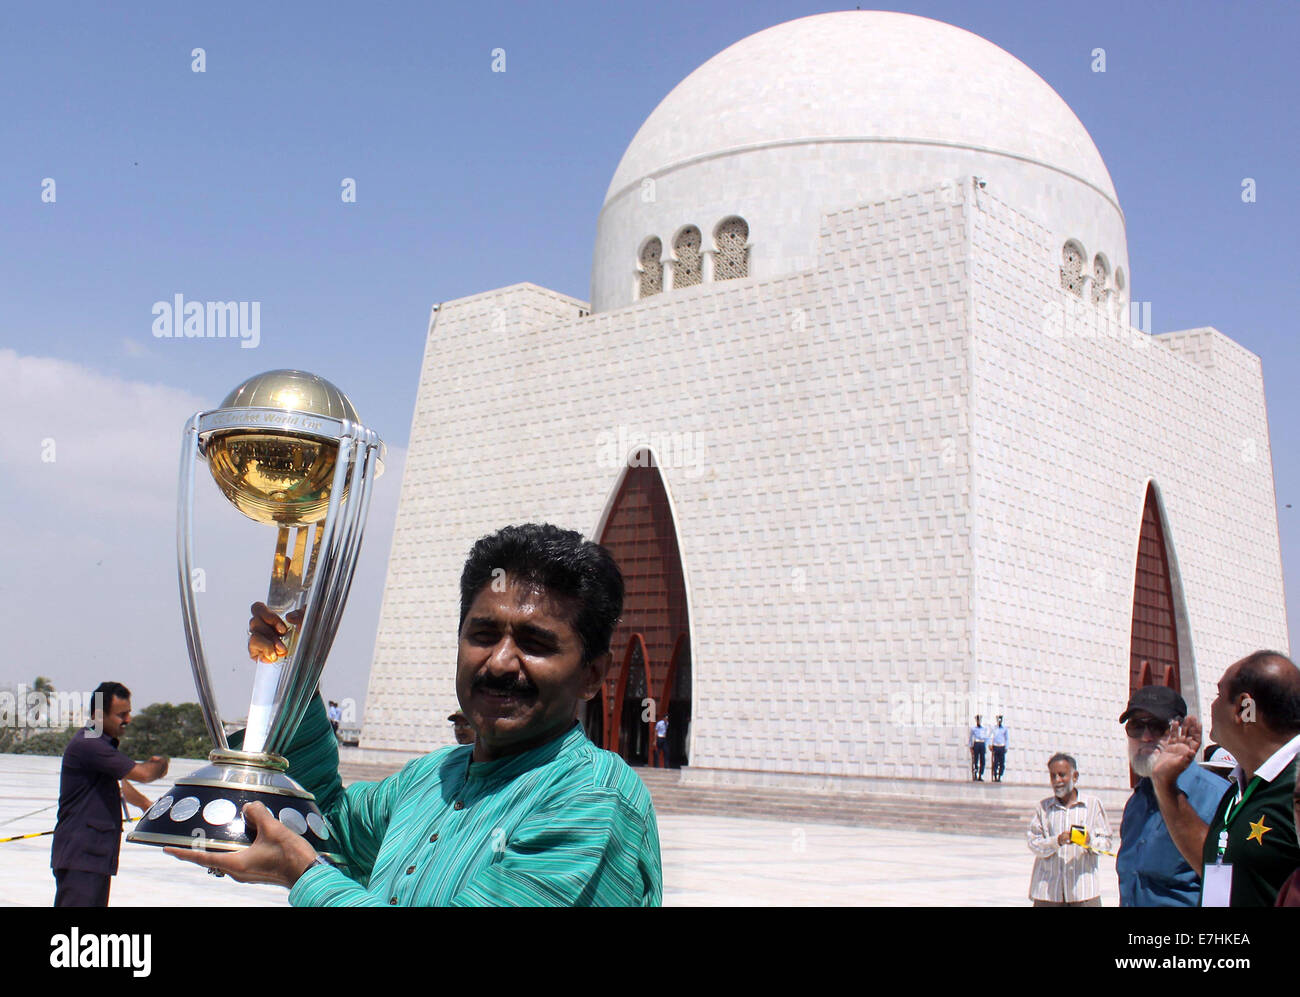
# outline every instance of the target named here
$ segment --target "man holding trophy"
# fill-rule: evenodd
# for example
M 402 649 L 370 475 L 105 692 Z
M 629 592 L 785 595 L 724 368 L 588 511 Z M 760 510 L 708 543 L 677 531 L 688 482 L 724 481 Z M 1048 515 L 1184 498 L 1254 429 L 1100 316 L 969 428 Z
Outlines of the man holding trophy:
M 187 426 L 182 462 L 178 571 L 192 666 L 210 732 L 217 746 L 207 767 L 177 782 L 174 792 L 154 805 L 128 840 L 167 845 L 170 854 L 239 880 L 288 886 L 294 906 L 533 905 L 659 905 L 662 893 L 657 826 L 648 791 L 622 759 L 591 744 L 576 719 L 579 706 L 598 692 L 611 661 L 610 639 L 622 609 L 624 581 L 606 549 L 548 524 L 507 527 L 476 542 L 462 572 L 456 686 L 459 703 L 479 735 L 473 745 L 445 748 L 412 762 L 381 783 L 340 784 L 337 745 L 317 689 L 356 562 L 371 484 L 382 463 L 383 443 L 360 423 L 348 399 L 326 380 L 298 371 L 272 371 L 237 387 L 218 410 L 196 414 Z M 228 739 L 211 693 L 190 581 L 194 465 L 205 458 L 224 495 L 250 518 L 279 528 L 267 602 L 254 604 L 247 648 L 258 664 L 246 731 Z

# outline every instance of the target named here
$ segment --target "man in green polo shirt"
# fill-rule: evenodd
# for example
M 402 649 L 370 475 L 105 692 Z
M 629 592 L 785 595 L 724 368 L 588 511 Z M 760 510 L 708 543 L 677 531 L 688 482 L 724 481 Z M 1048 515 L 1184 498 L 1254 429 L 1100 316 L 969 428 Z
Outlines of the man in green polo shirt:
M 294 906 L 555 905 L 657 906 L 662 898 L 660 852 L 655 815 L 647 789 L 622 759 L 591 744 L 576 720 L 578 706 L 598 693 L 611 660 L 610 640 L 623 606 L 623 579 L 608 550 L 548 524 L 505 528 L 476 542 L 462 572 L 456 687 L 459 704 L 478 734 L 475 744 L 445 748 L 417 760 L 380 783 L 356 783 L 343 790 L 338 773 L 337 745 L 318 697 L 287 750 L 292 775 L 314 794 L 335 835 L 335 850 L 347 857 L 348 869 L 334 868 L 257 803 L 244 811 L 256 830 L 256 842 L 243 852 L 225 855 L 167 849 L 172 854 L 241 880 L 287 885 Z M 266 658 L 284 656 L 285 622 L 258 603 L 250 627 L 250 656 Z
M 1180 730 L 1176 725 L 1161 743 L 1151 779 L 1169 834 L 1188 864 L 1202 876 L 1201 906 L 1272 906 L 1282 884 L 1300 864 L 1300 852 L 1292 803 L 1296 779 L 1296 757 L 1300 750 L 1300 671 L 1284 654 L 1261 650 L 1229 666 L 1218 683 L 1218 695 L 1211 707 L 1211 739 L 1229 750 L 1239 763 L 1231 775 L 1230 785 L 1208 826 L 1176 789 L 1177 778 L 1195 759 L 1200 740 L 1200 724 L 1191 716 Z

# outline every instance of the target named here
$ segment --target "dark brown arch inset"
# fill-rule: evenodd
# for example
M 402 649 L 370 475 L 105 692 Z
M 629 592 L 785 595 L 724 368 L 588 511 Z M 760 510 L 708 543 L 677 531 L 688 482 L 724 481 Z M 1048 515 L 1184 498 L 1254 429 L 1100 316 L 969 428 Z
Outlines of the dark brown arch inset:
M 1146 685 L 1164 685 L 1177 690 L 1182 689 L 1177 623 L 1172 588 L 1165 526 L 1161 518 L 1154 487 L 1148 484 L 1143 513 L 1136 568 L 1132 614 L 1130 650 L 1130 693 Z
M 614 665 L 597 707 L 589 711 L 588 734 L 599 733 L 603 746 L 622 755 L 630 762 L 677 767 L 686 763 L 687 731 L 691 720 L 689 626 L 683 567 L 666 488 L 649 450 L 639 450 L 631 457 L 598 540 L 609 549 L 621 569 L 625 584 L 624 613 L 613 639 Z M 668 722 L 666 757 L 659 756 L 653 723 L 663 716 Z M 635 696 L 643 680 L 645 692 Z

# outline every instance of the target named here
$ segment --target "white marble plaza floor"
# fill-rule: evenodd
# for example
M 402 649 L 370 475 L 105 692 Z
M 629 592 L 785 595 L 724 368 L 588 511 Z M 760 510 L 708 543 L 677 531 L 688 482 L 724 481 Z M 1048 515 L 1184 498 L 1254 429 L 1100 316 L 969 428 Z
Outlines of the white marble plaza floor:
M 874 905 L 901 906 L 1024 906 L 1032 857 L 1023 839 L 985 837 L 721 817 L 665 815 L 659 818 L 666 906 Z M 223 907 L 287 905 L 287 892 L 278 887 L 239 885 L 173 859 L 154 846 L 124 845 L 111 896 L 112 906 L 190 906 Z M 53 828 L 60 759 L 0 754 L 0 838 Z M 55 885 L 49 868 L 50 836 L 0 843 L 0 906 L 50 906 Z M 158 798 L 174 778 L 193 770 L 200 763 L 175 761 L 168 780 L 140 787 L 148 798 Z M 1103 857 L 1103 904 L 1118 904 L 1112 859 Z M 10 819 L 45 806 L 52 808 L 16 822 Z

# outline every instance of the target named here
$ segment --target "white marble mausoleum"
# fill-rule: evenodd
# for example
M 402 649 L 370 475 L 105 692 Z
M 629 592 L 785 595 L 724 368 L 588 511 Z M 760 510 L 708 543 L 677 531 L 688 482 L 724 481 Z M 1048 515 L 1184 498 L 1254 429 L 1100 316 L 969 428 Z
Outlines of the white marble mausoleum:
M 364 718 L 362 750 L 414 754 L 451 741 L 459 570 L 473 540 L 507 523 L 551 521 L 607 543 L 626 572 L 629 596 L 609 684 L 584 718 L 592 737 L 635 761 L 684 765 L 688 779 L 868 790 L 927 780 L 969 780 L 966 733 L 974 714 L 1005 715 L 1011 733 L 1008 780 L 1042 782 L 1051 752 L 1071 751 L 1091 787 L 1128 785 L 1120 715 L 1132 687 L 1153 682 L 1179 686 L 1193 711 L 1205 712 L 1222 669 L 1253 649 L 1290 650 L 1261 360 L 1213 327 L 1151 335 L 1150 308 L 1133 297 L 1124 215 L 1105 163 L 1085 128 L 1052 87 L 1005 50 L 957 27 L 902 13 L 841 11 L 784 23 L 737 42 L 685 78 L 646 119 L 617 166 L 596 224 L 590 303 L 527 282 L 444 301 L 432 310 Z M 668 757 L 652 751 L 648 711 L 670 718 Z

